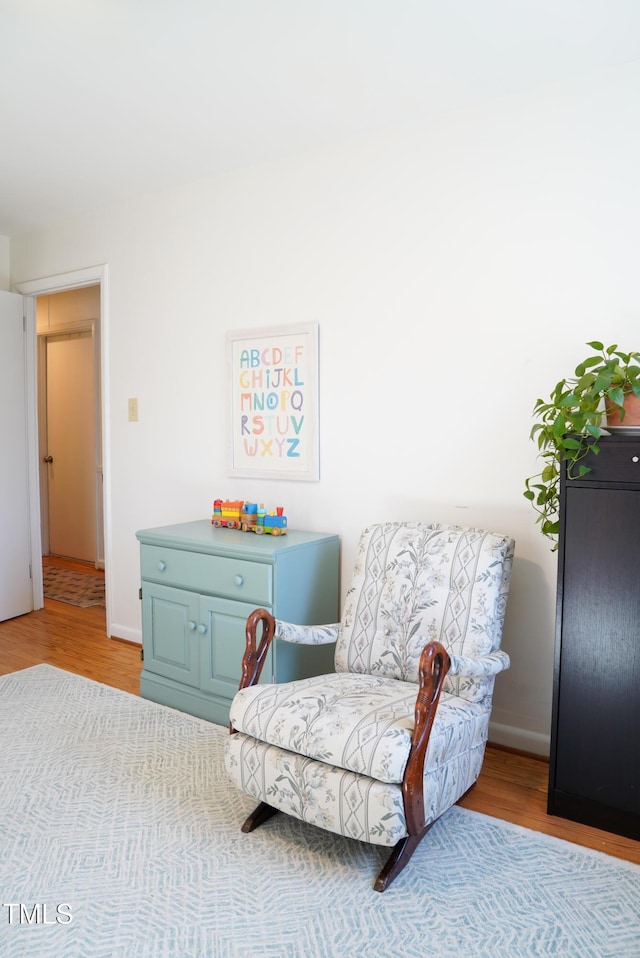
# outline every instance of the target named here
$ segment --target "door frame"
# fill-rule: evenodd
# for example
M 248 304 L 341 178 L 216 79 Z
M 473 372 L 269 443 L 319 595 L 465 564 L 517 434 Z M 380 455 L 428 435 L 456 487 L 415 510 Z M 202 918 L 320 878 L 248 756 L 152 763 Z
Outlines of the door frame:
M 112 609 L 110 584 L 112 567 L 110 431 L 109 402 L 109 357 L 108 264 L 99 265 L 14 284 L 13 291 L 30 299 L 26 306 L 27 368 L 27 425 L 29 458 L 31 527 L 34 607 L 40 609 L 44 605 L 41 563 L 41 535 L 40 531 L 41 503 L 39 483 L 38 389 L 37 376 L 37 344 L 35 299 L 41 296 L 93 285 L 100 285 L 100 397 L 100 413 L 102 429 L 102 469 L 103 483 L 102 498 L 103 510 L 106 611 L 106 634 L 111 637 Z

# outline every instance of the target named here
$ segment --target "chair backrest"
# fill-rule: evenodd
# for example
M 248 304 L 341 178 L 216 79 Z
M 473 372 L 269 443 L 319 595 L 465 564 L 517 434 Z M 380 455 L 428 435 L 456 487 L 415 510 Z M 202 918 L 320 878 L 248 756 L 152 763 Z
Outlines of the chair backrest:
M 448 651 L 459 656 L 472 657 L 496 651 L 500 646 L 514 547 L 513 538 L 473 528 L 416 522 L 378 524 L 365 529 L 360 538 L 351 585 L 347 593 L 335 655 L 335 671 L 365 673 L 417 682 L 419 657 L 424 646 L 430 640 L 439 640 Z M 443 690 L 477 702 L 490 694 L 494 679 L 447 676 Z

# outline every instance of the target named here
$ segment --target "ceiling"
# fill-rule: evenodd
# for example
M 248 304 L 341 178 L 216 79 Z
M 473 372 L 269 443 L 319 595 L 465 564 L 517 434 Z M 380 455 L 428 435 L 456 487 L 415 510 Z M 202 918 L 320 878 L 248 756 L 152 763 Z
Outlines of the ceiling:
M 435 114 L 628 62 L 640 56 L 640 0 L 55 0 L 0 0 L 0 235 L 11 236 L 66 218 L 92 213 L 136 195 L 158 191 L 222 171 L 276 159 L 404 125 L 425 122 Z

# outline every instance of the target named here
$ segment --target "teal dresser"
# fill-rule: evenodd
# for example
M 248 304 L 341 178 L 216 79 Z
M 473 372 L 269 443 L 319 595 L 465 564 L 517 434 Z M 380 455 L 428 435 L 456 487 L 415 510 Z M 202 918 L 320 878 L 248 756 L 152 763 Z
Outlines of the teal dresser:
M 209 519 L 139 531 L 142 590 L 142 626 L 144 663 L 140 685 L 141 696 L 223 725 L 228 723 L 230 703 L 238 688 L 245 643 L 246 618 L 255 608 L 264 607 L 277 618 L 302 624 L 318 624 L 339 622 L 339 536 L 291 530 L 282 536 L 263 535 L 213 527 Z M 334 646 L 297 646 L 275 640 L 263 670 L 263 681 L 285 681 L 333 671 Z

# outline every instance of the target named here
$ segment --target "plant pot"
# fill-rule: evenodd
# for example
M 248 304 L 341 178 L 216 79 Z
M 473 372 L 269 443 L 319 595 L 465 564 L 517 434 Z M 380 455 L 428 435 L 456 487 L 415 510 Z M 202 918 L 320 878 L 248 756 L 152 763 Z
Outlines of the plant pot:
M 605 400 L 607 426 L 640 426 L 640 399 L 632 392 L 628 392 L 625 396 L 623 406 L 625 412 L 623 420 L 620 415 L 620 407 Z

